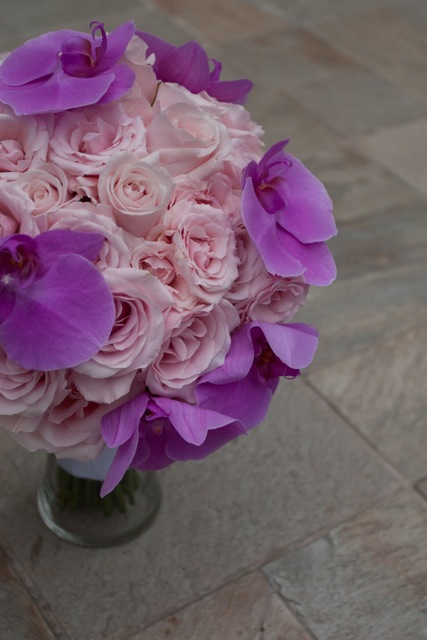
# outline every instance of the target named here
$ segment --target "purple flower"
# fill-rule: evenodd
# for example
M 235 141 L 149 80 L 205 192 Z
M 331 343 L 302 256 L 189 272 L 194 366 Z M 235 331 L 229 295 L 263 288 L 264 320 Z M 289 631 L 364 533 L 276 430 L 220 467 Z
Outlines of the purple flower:
M 280 377 L 294 378 L 300 374 L 300 369 L 308 366 L 312 361 L 318 342 L 318 332 L 310 325 L 296 323 L 283 325 L 263 322 L 253 322 L 244 326 L 233 335 L 230 348 L 222 366 L 202 376 L 195 390 L 195 396 L 199 407 L 209 409 L 220 406 L 222 413 L 242 422 L 250 430 L 265 418 L 270 402 L 279 382 Z
M 197 43 L 193 41 L 177 47 L 151 34 L 141 31 L 135 32 L 148 46 L 148 54 L 155 53 L 154 70 L 158 79 L 164 82 L 172 82 L 180 84 L 193 93 L 199 93 L 204 90 L 210 95 L 221 101 L 240 104 L 244 103 L 253 85 L 251 81 L 244 79 L 232 81 L 219 81 L 222 65 L 217 60 L 209 59 L 203 48 Z M 210 62 L 214 63 L 211 71 Z
M 0 100 L 12 107 L 17 115 L 25 115 L 49 112 L 57 112 L 83 106 L 111 102 L 123 96 L 133 85 L 136 76 L 128 66 L 118 63 L 135 31 L 134 22 L 127 22 L 117 28 L 107 36 L 102 23 L 92 22 L 92 37 L 80 32 L 69 30 L 51 32 L 30 40 L 7 56 L 0 68 Z
M 52 230 L 40 234 L 34 238 L 21 234 L 0 238 L 0 343 L 9 358 L 29 370 L 47 371 L 72 367 L 92 357 L 108 339 L 114 320 L 115 310 L 112 295 L 102 275 L 92 263 L 97 257 L 104 239 L 100 234 L 58 230 Z
M 141 470 L 155 470 L 163 468 L 179 460 L 195 460 L 203 458 L 246 431 L 244 426 L 238 421 L 214 410 L 207 409 L 176 400 L 162 397 L 152 397 L 145 393 L 136 397 L 105 415 L 102 419 L 101 431 L 107 446 L 111 448 L 117 447 L 117 451 L 101 490 L 101 497 L 112 491 L 122 478 L 128 468 L 132 467 Z
M 332 203 L 322 183 L 313 176 L 298 159 L 283 151 L 287 141 L 281 141 L 272 146 L 258 163 L 251 161 L 244 171 L 242 186 L 242 216 L 247 229 L 253 241 L 260 253 L 267 269 L 271 274 L 286 277 L 303 275 L 307 284 L 320 285 L 328 285 L 336 278 L 336 269 L 332 256 L 324 241 L 337 234 L 332 212 Z

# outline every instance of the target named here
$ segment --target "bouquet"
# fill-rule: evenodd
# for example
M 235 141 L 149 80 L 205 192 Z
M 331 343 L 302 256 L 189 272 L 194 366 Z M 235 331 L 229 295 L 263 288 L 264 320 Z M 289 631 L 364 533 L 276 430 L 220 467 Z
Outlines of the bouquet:
M 95 22 L 89 34 L 68 30 L 53 31 L 31 40 L 3 58 L 0 71 L 0 423 L 27 450 L 44 449 L 60 458 L 89 461 L 111 448 L 112 461 L 101 490 L 104 496 L 114 489 L 128 469 L 157 470 L 178 461 L 202 458 L 256 426 L 265 416 L 281 377 L 293 379 L 312 361 L 319 336 L 310 325 L 290 322 L 304 302 L 310 286 L 326 286 L 335 279 L 335 264 L 325 242 L 336 233 L 330 199 L 323 185 L 288 151 L 286 139 L 264 151 L 261 128 L 242 106 L 253 84 L 247 80 L 221 81 L 221 65 L 193 41 L 177 48 L 127 22 L 107 34 L 102 23 Z

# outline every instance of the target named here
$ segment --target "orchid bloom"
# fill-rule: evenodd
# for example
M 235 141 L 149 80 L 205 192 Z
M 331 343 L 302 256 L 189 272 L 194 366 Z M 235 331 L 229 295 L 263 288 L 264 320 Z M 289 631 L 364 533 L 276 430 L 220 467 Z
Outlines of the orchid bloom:
M 12 107 L 17 115 L 26 115 L 61 111 L 84 106 L 111 102 L 123 96 L 133 85 L 135 78 L 134 72 L 127 66 L 118 63 L 135 31 L 134 23 L 130 21 L 123 24 L 107 35 L 103 24 L 98 22 L 91 23 L 92 30 L 91 39 L 87 34 L 71 30 L 61 30 L 44 34 L 28 41 L 8 55 L 0 66 L 0 100 Z
M 72 367 L 92 357 L 108 339 L 113 326 L 115 311 L 113 297 L 102 275 L 92 263 L 97 257 L 104 239 L 100 234 L 75 232 L 66 230 L 50 230 L 33 238 L 23 234 L 8 236 L 0 239 L 0 343 L 9 358 L 29 370 L 48 371 Z
M 306 283 L 321 286 L 330 284 L 336 278 L 336 268 L 331 254 L 324 241 L 336 234 L 336 228 L 332 212 L 332 202 L 321 182 L 310 173 L 298 159 L 282 150 L 288 141 L 281 141 L 272 146 L 258 163 L 251 161 L 243 172 L 241 214 L 247 229 L 262 258 L 267 269 L 271 274 L 286 277 L 303 275 Z
M 201 377 L 195 389 L 196 403 L 202 408 L 210 409 L 221 406 L 221 412 L 242 422 L 250 430 L 265 418 L 270 402 L 279 382 L 280 377 L 295 378 L 300 374 L 300 369 L 307 367 L 312 361 L 318 342 L 318 332 L 308 324 L 292 323 L 283 325 L 264 322 L 252 322 L 240 328 L 232 337 L 231 345 L 223 365 Z
M 108 447 L 118 448 L 101 490 L 101 497 L 112 491 L 122 478 L 129 466 L 140 470 L 156 470 L 166 467 L 179 460 L 195 460 L 203 458 L 246 431 L 242 423 L 221 413 L 165 397 L 156 397 L 143 393 L 103 416 L 101 429 L 103 437 Z
M 202 459 L 255 426 L 264 418 L 280 376 L 297 377 L 300 368 L 307 366 L 312 360 L 317 344 L 317 331 L 310 326 L 301 324 L 277 325 L 255 322 L 242 328 L 234 334 L 231 346 L 223 365 L 202 377 L 195 390 L 197 405 L 163 397 L 156 397 L 144 392 L 103 416 L 101 429 L 104 440 L 109 448 L 118 448 L 115 457 L 103 485 L 101 496 L 107 495 L 118 484 L 129 467 L 141 470 L 155 470 L 163 468 L 177 461 Z
M 240 104 L 244 103 L 253 85 L 251 81 L 244 79 L 229 81 L 223 81 L 219 80 L 222 67 L 221 63 L 213 59 L 209 59 L 205 51 L 198 43 L 193 41 L 177 47 L 151 34 L 141 31 L 135 32 L 148 46 L 148 54 L 155 53 L 155 60 L 153 67 L 157 78 L 164 82 L 174 82 L 183 86 L 193 93 L 199 93 L 204 90 L 210 95 L 220 101 Z M 210 62 L 214 64 L 210 71 Z

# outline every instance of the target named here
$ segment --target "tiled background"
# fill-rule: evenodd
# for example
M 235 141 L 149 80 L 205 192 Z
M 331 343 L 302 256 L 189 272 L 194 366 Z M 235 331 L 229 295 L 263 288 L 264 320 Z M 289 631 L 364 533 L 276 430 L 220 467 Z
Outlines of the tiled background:
M 338 264 L 339 278 L 330 289 L 313 291 L 300 319 L 318 325 L 322 338 L 315 364 L 300 380 L 283 384 L 263 425 L 203 462 L 177 465 L 159 473 L 165 499 L 153 527 L 136 542 L 110 550 L 86 550 L 59 541 L 39 522 L 34 496 L 45 459 L 17 448 L 5 434 L 0 433 L 0 640 L 427 640 L 427 413 L 426 409 L 427 273 L 427 6 L 425 0 L 125 0 L 37 0 L 1 0 L 0 49 L 8 50 L 32 35 L 64 26 L 86 30 L 91 19 L 104 20 L 108 29 L 131 17 L 142 28 L 178 44 L 196 38 L 224 65 L 226 78 L 251 77 L 256 85 L 248 105 L 254 118 L 265 125 L 267 144 L 285 137 L 291 138 L 290 148 L 326 183 L 335 202 L 340 234 L 331 244 Z

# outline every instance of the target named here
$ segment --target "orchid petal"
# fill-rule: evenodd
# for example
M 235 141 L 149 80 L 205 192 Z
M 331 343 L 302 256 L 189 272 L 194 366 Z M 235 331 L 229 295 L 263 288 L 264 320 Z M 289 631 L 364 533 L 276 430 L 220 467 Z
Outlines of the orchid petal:
M 230 419 L 228 424 L 222 428 L 215 429 L 208 432 L 206 438 L 202 444 L 198 445 L 191 444 L 180 437 L 179 432 L 169 432 L 165 446 L 165 454 L 174 461 L 199 460 L 206 457 L 232 440 L 240 436 L 245 434 L 245 429 L 239 422 Z
M 58 53 L 61 49 L 62 44 L 67 38 L 81 37 L 87 40 L 88 38 L 87 34 L 77 32 L 70 30 L 60 30 L 55 32 L 50 32 L 29 40 L 8 55 L 0 67 L 0 80 L 12 87 L 20 86 L 48 75 L 54 72 L 58 64 Z
M 231 343 L 223 364 L 219 367 L 202 376 L 199 383 L 207 383 L 220 385 L 229 384 L 234 382 L 240 380 L 248 374 L 253 363 L 254 355 L 254 349 L 248 331 L 242 328 L 233 335 L 231 339 Z M 196 398 L 198 392 L 196 386 Z
M 264 261 L 265 266 L 271 274 L 286 277 L 301 275 L 304 271 L 304 267 L 301 262 L 285 250 L 281 244 L 279 244 L 277 237 L 277 225 L 275 216 L 266 212 L 260 203 L 255 191 L 252 178 L 248 178 L 245 183 L 242 194 L 241 207 L 243 219 L 250 236 L 255 245 L 258 249 Z
M 21 364 L 24 368 L 46 371 L 72 367 L 92 357 L 108 339 L 114 321 L 115 311 L 112 295 L 100 272 L 86 259 L 78 255 L 70 254 L 61 256 L 43 276 L 34 280 L 29 288 L 17 289 L 15 304 L 12 312 L 0 327 L 0 339 L 9 358 Z
M 263 322 L 254 322 L 249 325 L 249 330 L 251 333 L 258 328 L 262 331 L 269 346 L 276 356 L 285 364 L 294 369 L 299 369 L 307 367 L 312 362 L 318 343 L 318 334 L 317 330 L 309 325 L 299 323 L 295 323 L 282 325 Z
M 262 380 L 254 366 L 242 379 L 231 383 L 226 381 L 226 375 L 223 384 L 219 383 L 222 367 L 218 367 L 217 383 L 213 384 L 206 380 L 207 376 L 202 377 L 195 390 L 198 406 L 208 408 L 220 407 L 221 413 L 241 422 L 248 429 L 253 428 L 265 418 L 271 401 L 274 390 Z
M 305 244 L 327 240 L 337 233 L 336 227 L 333 216 L 333 204 L 323 184 L 296 158 L 290 155 L 286 154 L 291 163 L 286 176 L 286 182 L 290 185 L 289 190 L 290 196 L 287 208 L 277 212 L 277 223 Z
M 138 445 L 138 430 L 135 430 L 130 439 L 120 446 L 117 451 L 100 491 L 100 497 L 103 498 L 115 488 L 119 484 L 132 462 Z
M 73 77 L 63 73 L 52 74 L 47 80 L 42 80 L 19 87 L 19 91 L 0 82 L 0 100 L 11 106 L 17 115 L 27 115 L 39 113 L 55 112 L 97 103 L 104 95 L 114 79 L 114 74 L 106 74 L 90 78 Z
M 49 269 L 59 256 L 72 253 L 81 255 L 91 262 L 95 261 L 104 242 L 104 238 L 101 234 L 88 232 L 79 232 L 57 229 L 54 229 L 40 234 L 34 238 L 35 247 L 44 270 Z
M 230 422 L 230 418 L 214 411 L 201 408 L 197 406 L 167 398 L 160 397 L 156 399 L 156 404 L 166 412 L 171 423 L 176 430 L 185 441 L 198 446 L 203 443 L 206 438 L 208 430 L 222 427 L 226 425 Z
M 165 56 L 159 64 L 159 73 L 158 77 L 164 81 L 175 82 L 185 87 L 193 93 L 198 93 L 208 87 L 210 80 L 210 75 L 208 59 L 206 54 L 202 47 L 196 42 L 188 42 Z
M 130 68 L 125 65 L 117 65 L 110 70 L 114 72 L 114 78 L 103 96 L 98 100 L 98 104 L 104 104 L 112 102 L 120 98 L 128 92 L 135 82 L 135 73 Z
M 103 416 L 101 423 L 101 432 L 104 440 L 109 448 L 113 448 L 124 444 L 138 428 L 140 421 L 146 410 L 149 398 L 147 394 L 140 394 L 131 400 L 114 409 Z
M 124 53 L 129 42 L 135 33 L 135 25 L 133 21 L 128 21 L 116 28 L 107 35 L 107 47 L 99 63 L 96 65 L 97 73 L 103 73 L 110 70 L 120 59 Z
M 289 233 L 278 227 L 277 230 L 277 239 L 280 247 L 284 255 L 288 256 L 288 260 L 293 260 L 305 266 L 304 278 L 307 283 L 318 286 L 326 286 L 332 283 L 336 277 L 336 266 L 331 253 L 327 246 L 324 242 L 319 242 L 307 244 L 302 243 Z M 283 272 L 278 275 L 287 275 Z M 267 269 L 270 270 L 266 263 Z
M 211 81 L 207 90 L 210 95 L 220 101 L 225 102 L 239 104 L 243 105 L 245 102 L 249 93 L 253 89 L 253 84 L 250 80 L 244 79 L 238 79 L 240 80 L 226 81 Z

